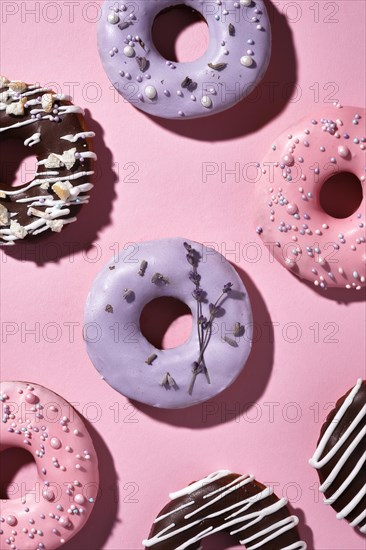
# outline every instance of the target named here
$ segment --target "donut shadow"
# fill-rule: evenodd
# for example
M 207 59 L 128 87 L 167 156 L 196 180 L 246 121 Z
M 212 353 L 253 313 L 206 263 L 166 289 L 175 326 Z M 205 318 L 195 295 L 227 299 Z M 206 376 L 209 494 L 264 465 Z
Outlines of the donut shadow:
M 336 301 L 339 305 L 349 305 L 352 303 L 357 303 L 364 302 L 366 298 L 366 287 L 362 288 L 361 290 L 357 291 L 353 289 L 339 288 L 329 288 L 326 290 L 321 289 L 310 282 L 305 280 L 299 279 L 296 275 L 292 274 L 294 276 L 305 286 L 314 292 L 319 296 L 325 299 Z
M 300 537 L 302 541 L 306 542 L 307 546 L 307 550 L 315 550 L 314 539 L 314 535 L 312 530 L 306 521 L 306 517 L 304 511 L 300 508 L 296 508 L 289 502 L 287 506 L 291 514 L 292 514 L 299 518 L 298 530 Z
M 366 533 L 361 533 L 361 531 L 356 527 L 354 527 L 353 530 L 356 535 L 363 540 L 366 540 Z M 353 528 L 351 527 L 350 527 L 351 529 Z
M 64 257 L 69 257 L 82 251 L 86 252 L 92 248 L 93 244 L 98 238 L 99 232 L 110 223 L 110 217 L 113 201 L 116 195 L 114 186 L 117 181 L 117 175 L 113 168 L 113 155 L 106 145 L 104 139 L 104 131 L 101 125 L 91 117 L 90 110 L 85 110 L 85 119 L 88 130 L 96 132 L 92 144 L 92 149 L 97 155 L 98 159 L 93 167 L 95 173 L 91 180 L 94 186 L 90 193 L 90 203 L 82 207 L 77 214 L 77 221 L 66 225 L 59 234 L 50 231 L 45 234 L 28 238 L 23 241 L 18 241 L 14 246 L 2 246 L 0 250 L 9 256 L 21 262 L 29 261 L 41 266 L 51 262 L 56 263 Z M 9 164 L 17 168 L 19 162 L 27 157 L 26 150 L 20 159 L 17 150 L 14 158 L 9 159 Z
M 194 429 L 203 429 L 234 421 L 244 414 L 261 398 L 270 380 L 274 357 L 274 340 L 273 327 L 267 307 L 260 293 L 246 272 L 239 267 L 234 265 L 246 288 L 252 305 L 254 324 L 254 333 L 258 330 L 258 335 L 254 334 L 252 349 L 244 369 L 232 385 L 218 395 L 203 403 L 182 409 L 163 409 L 153 407 L 131 400 L 132 405 L 143 414 L 151 417 L 160 422 L 179 427 L 188 427 Z M 262 370 L 258 377 L 258 368 Z
M 92 512 L 85 525 L 78 533 L 62 547 L 66 550 L 98 550 L 104 547 L 111 535 L 116 524 L 121 521 L 117 519 L 118 509 L 118 495 L 117 491 L 118 483 L 118 477 L 115 468 L 113 458 L 105 442 L 95 428 L 89 423 L 87 423 L 88 431 L 91 437 L 97 453 L 98 457 L 100 480 L 100 493 L 97 499 Z
M 232 107 L 223 112 L 209 116 L 194 119 L 178 120 L 161 118 L 142 112 L 147 117 L 168 131 L 193 139 L 201 141 L 221 141 L 234 139 L 251 134 L 259 130 L 279 115 L 286 107 L 296 89 L 298 78 L 297 61 L 292 31 L 285 16 L 271 3 L 266 4 L 271 23 L 272 31 L 272 50 L 270 62 L 263 79 L 253 91 L 245 98 Z M 171 18 L 172 29 L 163 37 L 166 41 L 165 50 L 169 48 L 168 43 L 172 35 L 179 33 L 181 22 Z M 284 52 L 286 52 L 286 60 L 284 63 Z

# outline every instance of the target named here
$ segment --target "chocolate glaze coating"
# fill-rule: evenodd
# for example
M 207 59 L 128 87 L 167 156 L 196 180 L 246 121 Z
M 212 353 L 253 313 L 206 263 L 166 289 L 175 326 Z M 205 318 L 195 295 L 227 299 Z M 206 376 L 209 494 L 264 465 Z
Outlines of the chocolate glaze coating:
M 320 456 L 320 460 L 330 452 L 338 442 L 340 438 L 346 431 L 366 404 L 366 381 L 363 381 L 359 390 L 354 397 L 351 404 L 337 424 L 324 449 Z M 352 472 L 366 451 L 366 441 L 364 437 L 355 448 L 335 479 L 324 492 L 326 498 L 330 499 L 335 492 Z M 366 429 L 366 418 L 365 414 L 357 426 L 344 443 L 331 459 L 322 467 L 318 471 L 320 482 L 323 483 L 332 472 L 361 431 Z M 343 509 L 355 498 L 357 494 L 361 494 L 366 482 L 366 475 L 365 470 L 361 468 L 352 481 L 340 496 L 330 504 L 337 513 Z M 337 414 L 352 390 L 352 389 L 337 401 L 335 408 L 328 415 L 320 433 L 319 444 L 326 431 L 332 424 Z M 366 496 L 363 497 L 350 513 L 346 515 L 347 522 L 352 522 L 361 514 L 366 510 Z M 358 524 L 358 528 L 363 532 L 366 525 L 366 517 Z
M 146 548 L 152 547 L 156 550 L 171 550 L 179 548 L 199 549 L 201 540 L 214 532 L 222 530 L 229 532 L 235 541 L 245 545 L 247 549 L 254 547 L 263 550 L 278 550 L 282 549 L 305 550 L 307 545 L 300 540 L 297 528 L 298 518 L 291 515 L 286 505 L 287 501 L 274 495 L 270 489 L 258 482 L 251 476 L 243 476 L 225 470 L 211 475 L 199 482 L 191 493 L 188 492 L 193 484 L 175 495 L 171 495 L 172 501 L 163 508 L 152 526 L 148 540 L 142 541 Z M 181 531 L 165 540 L 161 539 L 174 530 Z M 196 522 L 189 529 L 182 529 L 192 522 Z M 153 538 L 160 534 L 162 538 L 154 542 Z M 197 512 L 201 506 L 205 508 Z M 268 507 L 273 507 L 270 513 Z
M 0 183 L 0 218 L 5 215 L 0 222 L 0 244 L 12 244 L 18 239 L 37 233 L 40 228 L 42 233 L 45 227 L 54 231 L 60 231 L 65 223 L 74 222 L 81 205 L 87 202 L 89 197 L 84 193 L 91 189 L 90 179 L 93 173 L 91 169 L 92 161 L 97 157 L 90 150 L 90 138 L 94 136 L 94 132 L 86 132 L 82 109 L 73 105 L 69 97 L 35 85 L 26 85 L 23 91 L 17 94 L 11 89 L 12 81 L 0 76 L 0 139 L 20 139 L 33 150 L 38 162 L 43 162 L 52 154 L 61 156 L 67 151 L 73 150 L 74 164 L 68 168 L 64 165 L 49 169 L 43 164 L 39 164 L 33 180 L 23 183 L 18 188 Z M 68 182 L 73 186 L 73 195 L 61 197 L 51 188 L 57 181 Z M 41 212 L 52 211 L 48 217 L 49 226 L 46 222 L 40 227 L 33 228 L 31 224 L 40 220 L 40 215 L 29 211 L 30 206 Z M 22 228 L 26 228 L 26 236 L 16 235 L 10 228 L 10 221 L 19 223 Z M 24 104 L 24 113 L 14 114 L 7 111 L 25 99 L 30 103 Z M 50 110 L 36 98 L 49 98 L 51 102 Z M 65 136 L 78 136 L 75 141 L 61 139 Z M 39 183 L 29 188 L 29 184 L 39 179 Z M 35 114 L 41 115 L 39 119 L 33 118 Z M 58 219 L 57 225 L 51 222 Z M 45 175 L 45 171 L 53 174 Z

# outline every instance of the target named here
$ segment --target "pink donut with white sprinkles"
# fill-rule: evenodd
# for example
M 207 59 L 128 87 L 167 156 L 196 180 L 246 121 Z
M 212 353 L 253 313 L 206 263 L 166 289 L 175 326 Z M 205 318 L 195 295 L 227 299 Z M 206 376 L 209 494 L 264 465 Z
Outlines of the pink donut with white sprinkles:
M 97 455 L 90 436 L 82 419 L 69 403 L 53 392 L 39 385 L 22 382 L 7 381 L 0 383 L 0 403 L 1 413 L 0 434 L 1 450 L 13 447 L 21 448 L 30 452 L 36 463 L 38 474 L 33 483 L 29 480 L 25 488 L 19 485 L 19 495 L 15 498 L 0 501 L 0 549 L 25 550 L 53 550 L 59 548 L 70 539 L 85 525 L 93 508 L 99 490 L 99 479 Z
M 365 159 L 366 148 L 365 109 L 356 107 L 343 107 L 339 103 L 319 108 L 281 135 L 272 145 L 271 150 L 261 165 L 261 178 L 256 187 L 256 230 L 275 258 L 294 274 L 323 289 L 330 287 L 342 287 L 359 290 L 365 286 L 366 242 L 365 226 L 366 228 L 364 191 L 366 166 Z M 356 210 L 351 213 L 341 214 L 332 211 L 336 202 L 347 201 L 353 191 L 345 173 L 354 178 L 359 188 Z M 338 182 L 347 181 L 344 199 L 338 194 L 339 186 L 335 182 L 335 175 Z M 324 185 L 332 208 L 324 209 Z

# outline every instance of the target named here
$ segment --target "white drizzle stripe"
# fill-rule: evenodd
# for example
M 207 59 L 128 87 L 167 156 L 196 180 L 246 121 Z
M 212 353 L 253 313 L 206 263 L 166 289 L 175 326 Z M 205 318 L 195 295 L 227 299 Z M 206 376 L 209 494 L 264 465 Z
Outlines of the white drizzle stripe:
M 306 550 L 307 546 L 303 541 L 299 541 L 299 542 L 294 543 L 289 546 L 287 546 L 280 550 Z
M 366 485 L 363 486 L 363 487 L 355 497 L 338 513 L 337 514 L 337 519 L 344 519 L 348 514 L 352 512 L 366 494 Z
M 204 487 L 204 486 L 232 473 L 228 470 L 219 470 L 200 480 L 178 491 L 169 494 L 169 498 L 172 500 L 179 498 L 182 496 L 190 494 L 200 488 Z
M 37 119 L 27 119 L 29 120 L 22 121 L 9 126 L 0 128 L 0 133 L 1 133 L 14 128 L 17 128 L 31 124 L 32 124 L 38 121 Z
M 155 524 L 162 520 L 179 511 L 185 508 L 194 504 L 194 501 L 189 501 L 191 502 L 186 503 L 179 507 L 171 511 L 166 514 L 160 516 L 155 519 L 154 522 Z
M 34 145 L 39 144 L 41 135 L 38 131 L 31 136 L 29 138 L 25 139 L 24 144 L 26 146 L 32 147 Z
M 171 533 L 166 534 L 170 529 L 175 527 L 174 522 L 165 528 L 152 538 L 148 540 L 143 540 L 142 544 L 146 547 L 150 547 L 160 542 L 168 539 L 176 535 L 189 529 L 195 525 L 199 524 L 201 522 L 198 520 L 170 532 Z
M 193 537 L 188 541 L 184 542 L 182 545 L 178 546 L 175 550 L 184 550 L 188 547 L 193 543 L 197 542 L 202 539 L 211 534 L 214 532 L 212 526 L 210 526 L 203 531 L 198 534 L 194 537 Z
M 321 460 L 319 460 L 331 436 L 337 427 L 338 424 L 353 401 L 362 384 L 362 379 L 358 379 L 356 386 L 354 387 L 345 400 L 329 426 L 325 432 L 313 456 L 309 461 L 312 466 L 317 469 L 321 468 L 325 464 L 333 457 L 349 435 L 350 433 L 350 428 L 345 432 L 336 445 L 336 451 L 333 452 L 334 448 Z
M 84 115 L 85 114 L 83 109 L 73 105 L 68 106 L 59 106 L 59 116 L 68 114 L 72 113 Z M 0 133 L 4 132 L 11 129 L 17 128 L 31 124 L 40 121 L 36 118 L 30 119 L 20 122 L 14 124 L 9 126 L 0 128 Z M 30 114 L 39 114 L 45 111 L 42 109 L 32 109 Z M 46 120 L 51 118 L 51 115 L 46 115 L 41 118 L 41 120 Z
M 230 532 L 231 535 L 233 535 L 246 530 L 262 520 L 264 518 L 278 511 L 287 505 L 287 499 L 282 499 L 258 511 L 253 512 L 243 516 L 239 519 L 241 523 L 244 517 L 246 521 L 252 519 L 254 520 L 241 527 Z M 262 535 L 255 534 L 247 541 L 249 542 L 253 539 L 257 538 Z M 234 524 L 239 522 L 237 520 Z M 250 506 L 254 503 L 252 502 Z
M 246 505 L 242 508 L 238 510 L 226 518 L 224 519 L 227 520 L 234 517 L 245 511 L 254 503 L 264 499 L 273 494 L 273 488 L 266 488 L 261 492 L 251 497 L 241 502 L 246 502 Z
M 355 468 L 349 475 L 342 484 L 332 496 L 324 500 L 324 504 L 332 504 L 342 495 L 345 490 L 361 470 L 363 466 L 366 461 L 366 451 L 358 461 Z
M 97 157 L 95 153 L 91 151 L 87 151 L 89 152 L 81 152 L 80 155 L 83 158 L 91 158 L 95 160 L 97 159 Z
M 183 550 L 210 534 L 225 530 L 240 523 L 250 522 L 238 529 L 230 532 L 231 535 L 245 530 L 260 522 L 263 518 L 275 513 L 288 504 L 286 499 L 281 499 L 263 509 L 235 517 L 236 513 L 224 519 L 222 524 L 215 528 L 211 526 L 189 539 L 174 550 Z M 254 504 L 272 494 L 273 490 L 266 488 L 257 494 L 247 498 L 240 502 L 232 504 L 226 508 L 200 518 L 179 528 L 173 523 L 163 529 L 151 538 L 142 542 L 145 547 L 150 547 L 177 535 L 199 524 L 208 519 L 221 515 L 234 508 L 246 504 L 239 512 L 244 513 Z M 246 547 L 250 550 L 254 550 L 261 547 L 272 539 L 277 538 L 297 525 L 299 521 L 296 516 L 290 516 L 260 531 L 246 540 L 250 542 L 271 533 L 268 537 L 253 546 Z M 223 487 L 221 494 L 208 503 L 200 507 L 193 512 L 185 515 L 183 519 L 187 519 L 220 500 L 232 492 L 239 489 L 247 483 L 250 476 L 238 476 L 233 487 L 233 480 Z M 228 476 L 231 472 L 221 470 L 171 495 L 188 495 L 216 479 Z M 299 542 L 287 547 L 288 550 L 306 550 L 307 546 L 305 542 Z M 190 502 L 172 511 L 174 513 L 188 505 L 195 504 L 195 500 Z M 217 494 L 216 490 L 209 494 Z M 247 541 L 240 541 L 241 545 Z M 228 521 L 228 518 L 235 518 Z M 164 516 L 160 516 L 159 521 Z M 193 485 L 195 489 L 191 490 Z
M 43 227 L 33 232 L 35 233 L 32 234 L 37 235 L 49 229 L 47 225 L 44 225 Z M 63 225 L 64 225 L 76 222 L 77 220 L 77 218 L 75 217 L 73 218 L 69 218 L 65 220 L 63 220 Z
M 61 137 L 60 139 L 66 140 L 72 143 L 74 143 L 79 139 L 91 138 L 95 137 L 95 133 L 91 131 L 87 131 L 89 132 L 83 132 L 75 134 L 69 134 Z
M 237 478 L 232 481 L 232 482 L 227 485 L 223 487 L 221 487 L 203 496 L 203 499 L 209 498 L 214 495 L 218 493 L 223 491 L 224 489 L 236 484 L 243 479 L 247 479 L 248 481 L 247 480 L 248 483 L 254 480 L 254 476 L 248 476 L 244 475 Z
M 15 191 L 4 191 L 6 195 L 13 196 L 24 192 L 38 185 L 46 183 L 50 184 L 55 183 L 59 181 L 73 181 L 80 178 L 92 175 L 95 173 L 92 171 L 77 172 L 68 176 L 39 179 L 37 178 L 30 182 L 27 186 L 22 188 Z
M 242 544 L 246 544 L 247 550 L 254 550 L 261 547 L 272 540 L 277 538 L 286 532 L 294 528 L 298 524 L 298 520 L 295 516 L 291 516 L 280 521 L 246 540 L 239 542 Z M 267 534 L 270 535 L 258 543 L 253 545 L 248 546 L 247 543 Z M 275 532 L 271 533 L 272 532 L 275 528 Z
M 324 482 L 319 488 L 319 491 L 323 493 L 327 490 L 336 478 L 347 461 L 357 447 L 359 443 L 363 440 L 366 434 L 366 427 L 359 432 L 357 436 L 354 440 L 352 446 L 350 445 L 344 453 L 342 457 L 329 475 Z
M 360 524 L 366 517 L 366 509 L 360 514 L 349 524 L 353 527 L 354 527 Z M 362 533 L 366 531 L 366 526 L 365 526 L 361 528 Z M 363 531 L 362 530 L 363 528 Z
M 312 458 L 309 462 L 314 468 L 319 469 L 329 462 L 348 439 L 366 415 L 366 403 L 360 410 L 347 429 L 342 435 L 332 449 L 321 459 L 322 454 L 331 437 L 361 388 L 363 383 L 362 379 L 358 379 L 357 383 L 348 395 L 325 432 Z M 323 493 L 327 491 L 360 443 L 363 442 L 366 436 L 366 425 L 359 432 L 318 490 Z M 364 453 L 358 461 L 350 473 L 333 495 L 324 500 L 325 505 L 333 504 L 344 492 L 350 485 L 362 468 L 366 460 L 366 453 Z M 364 485 L 356 495 L 352 499 L 336 516 L 339 519 L 345 519 L 356 507 L 361 501 L 366 494 L 366 485 Z M 352 526 L 357 526 L 366 518 L 366 511 L 358 515 L 350 524 Z M 362 533 L 366 533 L 366 525 L 359 528 Z
M 235 491 L 242 487 L 248 483 L 246 479 L 229 488 L 217 496 L 209 502 L 206 504 L 198 508 L 192 512 L 184 516 L 184 519 L 188 519 L 194 515 L 195 515 L 210 506 L 211 506 L 228 495 L 234 491 Z M 235 507 L 241 504 L 237 503 L 236 502 Z
M 26 97 L 31 96 L 37 94 L 41 94 L 51 92 L 51 89 L 43 87 L 38 87 L 40 88 L 29 90 L 31 91 L 24 92 L 20 94 L 20 97 Z

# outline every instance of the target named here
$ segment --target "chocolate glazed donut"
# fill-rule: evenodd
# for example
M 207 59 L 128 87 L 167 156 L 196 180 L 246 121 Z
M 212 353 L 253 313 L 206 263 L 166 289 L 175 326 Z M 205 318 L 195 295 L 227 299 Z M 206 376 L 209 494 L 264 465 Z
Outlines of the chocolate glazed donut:
M 21 139 L 26 147 L 31 147 L 37 158 L 37 172 L 33 180 L 15 188 L 0 185 L 0 245 L 14 244 L 17 240 L 49 230 L 60 232 L 64 225 L 75 221 L 80 205 L 87 203 L 89 198 L 88 193 L 93 186 L 89 181 L 92 175 L 91 162 L 97 156 L 90 151 L 89 140 L 96 134 L 84 130 L 83 109 L 72 104 L 69 96 L 54 93 L 51 89 L 18 81 L 9 81 L 5 76 L 0 76 L 0 139 Z
M 306 550 L 307 546 L 305 542 L 301 541 L 296 527 L 299 522 L 297 517 L 289 513 L 286 499 L 278 499 L 271 489 L 256 481 L 253 476 L 235 474 L 225 469 L 214 473 L 203 479 L 175 493 L 170 494 L 171 502 L 165 506 L 155 520 L 148 539 L 143 541 L 145 548 L 153 548 L 157 550 L 196 550 L 200 548 L 200 541 L 211 534 L 221 531 L 229 532 L 235 541 L 245 546 L 246 550 Z
M 317 469 L 321 485 L 319 489 L 325 496 L 325 504 L 330 504 L 337 513 L 337 519 L 346 519 L 352 527 L 358 527 L 361 533 L 366 534 L 366 479 L 364 466 L 366 461 L 366 381 L 359 379 L 355 387 L 337 401 L 335 408 L 331 411 L 322 427 L 317 449 L 309 464 Z

